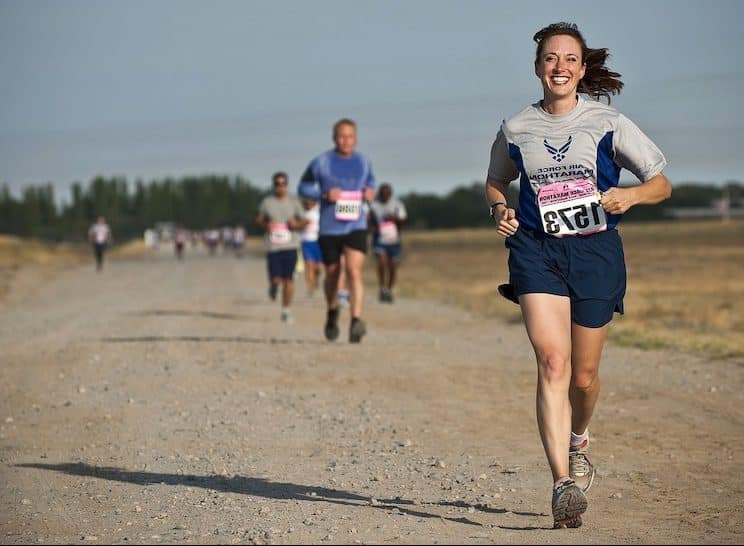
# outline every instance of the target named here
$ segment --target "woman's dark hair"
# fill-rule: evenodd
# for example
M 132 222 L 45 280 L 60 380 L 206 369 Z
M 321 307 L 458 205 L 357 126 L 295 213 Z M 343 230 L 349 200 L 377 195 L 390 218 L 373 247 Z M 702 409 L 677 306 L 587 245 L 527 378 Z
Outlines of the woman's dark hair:
M 572 23 L 561 22 L 548 25 L 540 30 L 534 35 L 533 40 L 537 43 L 535 65 L 539 62 L 543 44 L 547 38 L 557 35 L 567 35 L 573 37 L 580 43 L 582 50 L 582 62 L 586 65 L 585 76 L 579 81 L 578 91 L 589 95 L 598 100 L 602 97 L 606 97 L 609 105 L 611 101 L 611 95 L 619 94 L 624 85 L 620 79 L 621 74 L 610 70 L 604 65 L 609 55 L 608 50 L 604 48 L 593 49 L 588 47 L 581 33 L 576 25 Z

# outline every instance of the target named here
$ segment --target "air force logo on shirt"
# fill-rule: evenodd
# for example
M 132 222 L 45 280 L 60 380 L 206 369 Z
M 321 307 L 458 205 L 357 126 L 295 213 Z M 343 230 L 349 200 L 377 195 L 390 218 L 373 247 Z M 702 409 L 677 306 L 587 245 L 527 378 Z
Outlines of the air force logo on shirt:
M 548 143 L 547 139 L 544 139 L 543 143 L 548 152 L 550 153 L 554 160 L 560 163 L 565 158 L 568 151 L 570 147 L 573 137 L 569 136 L 567 141 L 559 148 L 554 147 Z

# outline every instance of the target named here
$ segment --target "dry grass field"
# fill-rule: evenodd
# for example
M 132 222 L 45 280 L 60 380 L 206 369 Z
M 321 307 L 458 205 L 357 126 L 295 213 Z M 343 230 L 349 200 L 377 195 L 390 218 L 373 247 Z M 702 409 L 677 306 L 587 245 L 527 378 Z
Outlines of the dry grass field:
M 725 222 L 714 221 L 623 224 L 621 228 L 628 270 L 628 289 L 625 301 L 626 314 L 613 320 L 609 339 L 619 344 L 647 348 L 673 348 L 701 353 L 714 357 L 744 356 L 744 220 Z M 508 279 L 507 252 L 500 237 L 492 229 L 463 229 L 446 231 L 410 232 L 405 233 L 405 252 L 397 289 L 400 296 L 435 300 L 458 305 L 489 317 L 498 316 L 515 323 L 522 322 L 518 307 L 498 296 L 497 286 Z M 6 294 L 10 283 L 22 267 L 37 269 L 36 274 L 51 275 L 58 269 L 92 261 L 88 245 L 52 244 L 0 235 L 0 302 Z M 143 254 L 146 250 L 140 240 L 112 247 L 111 257 L 130 257 Z M 375 285 L 374 262 L 371 258 L 368 262 L 367 281 L 371 288 Z
M 40 279 L 49 278 L 61 269 L 81 264 L 92 260 L 91 250 L 86 244 L 60 243 L 50 243 L 32 239 L 24 239 L 13 236 L 0 234 L 0 303 L 8 293 L 11 284 L 23 266 L 24 274 L 31 274 Z M 139 255 L 145 252 L 146 247 L 140 239 L 111 247 L 111 256 L 128 257 Z
M 626 314 L 612 322 L 610 339 L 616 343 L 646 348 L 674 348 L 702 353 L 714 357 L 744 356 L 744 221 L 701 221 L 695 222 L 637 223 L 621 225 L 628 272 L 628 288 L 625 301 Z M 487 316 L 499 316 L 514 322 L 522 321 L 518 307 L 498 296 L 497 286 L 508 279 L 507 261 L 508 253 L 495 230 L 481 229 L 434 232 L 410 232 L 405 235 L 405 254 L 399 279 L 398 293 L 404 297 L 424 297 L 457 304 Z

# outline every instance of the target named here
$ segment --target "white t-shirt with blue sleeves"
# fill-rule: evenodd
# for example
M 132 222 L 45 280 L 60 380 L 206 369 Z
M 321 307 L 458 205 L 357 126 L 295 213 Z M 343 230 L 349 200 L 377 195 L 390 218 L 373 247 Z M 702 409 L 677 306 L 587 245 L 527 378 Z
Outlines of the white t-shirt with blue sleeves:
M 300 196 L 320 201 L 319 235 L 345 235 L 355 230 L 367 230 L 367 219 L 364 207 L 360 207 L 360 214 L 354 219 L 339 219 L 339 208 L 337 204 L 322 198 L 331 188 L 338 188 L 345 192 L 361 192 L 363 201 L 363 193 L 366 188 L 375 188 L 376 183 L 371 164 L 366 155 L 356 151 L 349 157 L 342 157 L 334 150 L 329 150 L 313 159 L 300 179 L 298 191 Z
M 517 217 L 520 223 L 533 230 L 544 232 L 538 209 L 536 196 L 540 187 L 552 183 L 584 179 L 592 181 L 600 192 L 617 186 L 621 169 L 626 168 L 643 183 L 661 172 L 667 163 L 661 151 L 633 122 L 610 106 L 579 96 L 577 105 L 571 112 L 560 115 L 551 115 L 542 109 L 539 102 L 531 105 L 504 122 L 492 146 L 488 177 L 500 182 L 508 182 L 520 177 L 520 190 Z M 607 214 L 607 225 L 609 229 L 615 228 L 622 216 Z

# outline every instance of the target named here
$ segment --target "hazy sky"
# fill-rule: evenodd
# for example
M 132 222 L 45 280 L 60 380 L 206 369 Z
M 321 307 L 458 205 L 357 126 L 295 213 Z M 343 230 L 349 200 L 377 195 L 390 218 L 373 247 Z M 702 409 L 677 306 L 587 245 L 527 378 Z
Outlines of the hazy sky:
M 670 161 L 666 173 L 674 183 L 691 180 L 718 183 L 743 177 L 744 116 L 739 105 L 744 85 L 743 38 L 744 1 L 635 1 L 588 3 L 584 1 L 314 1 L 50 1 L 0 0 L 0 180 L 15 190 L 27 184 L 54 181 L 63 193 L 73 180 L 86 182 L 96 174 L 149 178 L 208 173 L 240 174 L 265 187 L 272 172 L 286 169 L 293 184 L 314 155 L 331 147 L 330 125 L 341 116 L 353 117 L 359 124 L 359 148 L 370 155 L 378 179 L 389 181 L 400 191 L 447 191 L 455 186 L 484 178 L 490 146 L 502 119 L 541 97 L 541 87 L 533 72 L 534 32 L 548 23 L 563 20 L 577 22 L 591 47 L 609 47 L 611 67 L 624 75 L 625 91 L 612 102 L 656 141 Z

